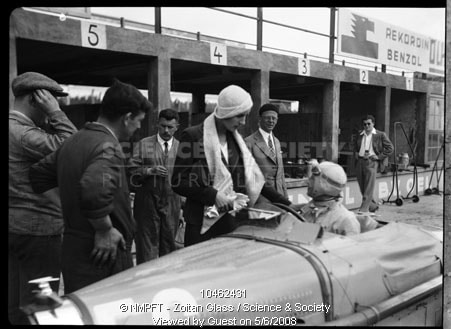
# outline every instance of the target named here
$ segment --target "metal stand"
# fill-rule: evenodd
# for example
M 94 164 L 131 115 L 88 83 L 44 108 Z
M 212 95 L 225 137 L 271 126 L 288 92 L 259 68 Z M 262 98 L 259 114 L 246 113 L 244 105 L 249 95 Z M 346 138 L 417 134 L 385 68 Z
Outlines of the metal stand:
M 395 161 L 395 163 L 393 163 L 391 168 L 392 170 L 392 188 L 387 200 L 383 200 L 383 204 L 388 203 L 396 203 L 397 206 L 401 206 L 403 204 L 403 200 L 399 197 L 398 176 L 398 165 Z M 396 184 L 396 191 L 397 195 L 396 200 L 390 200 L 391 196 L 392 196 L 394 191 L 395 186 Z M 396 161 L 396 156 L 395 159 Z
M 410 149 L 412 153 L 414 167 L 413 171 L 413 175 L 414 181 L 412 187 L 406 196 L 407 197 L 403 197 L 403 199 L 412 199 L 413 203 L 414 201 L 415 203 L 419 201 L 418 190 L 418 176 L 416 162 L 416 156 L 408 137 L 406 133 L 402 123 L 400 122 L 396 122 L 394 123 L 395 127 L 395 137 L 396 135 L 396 125 L 400 126 L 405 137 L 408 143 Z M 415 192 L 416 194 L 411 197 L 409 197 L 410 194 L 413 190 L 415 186 Z
M 415 203 L 419 201 L 418 192 L 418 176 L 416 162 L 416 158 L 415 153 L 409 140 L 404 128 L 403 124 L 400 122 L 394 122 L 394 162 L 392 166 L 393 176 L 392 189 L 388 199 L 383 201 L 383 203 L 396 203 L 397 206 L 401 206 L 403 204 L 403 200 L 410 199 Z M 412 153 L 414 167 L 413 171 L 413 175 L 414 181 L 412 187 L 406 196 L 407 197 L 400 197 L 399 193 L 398 178 L 398 164 L 396 160 L 397 153 L 396 148 L 397 143 L 396 140 L 396 128 L 399 124 L 409 146 L 410 150 Z M 397 197 L 395 201 L 389 201 L 393 193 L 396 184 Z M 409 197 L 414 188 L 416 193 L 414 196 Z
M 436 194 L 440 194 L 439 186 L 442 173 L 444 169 L 444 167 L 445 161 L 442 161 L 442 165 L 440 170 L 440 174 L 438 171 L 438 166 L 437 166 L 441 153 L 444 148 L 444 143 L 442 143 L 441 148 L 440 148 L 434 163 L 431 176 L 428 187 L 425 191 L 426 196 L 427 195 Z M 433 179 L 434 173 L 435 172 L 436 174 L 436 178 L 437 186 L 431 189 L 431 184 Z

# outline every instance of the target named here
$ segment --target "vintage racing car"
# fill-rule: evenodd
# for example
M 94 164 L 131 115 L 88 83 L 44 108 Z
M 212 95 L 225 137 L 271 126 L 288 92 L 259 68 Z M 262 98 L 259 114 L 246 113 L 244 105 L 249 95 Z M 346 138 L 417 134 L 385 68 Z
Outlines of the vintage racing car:
M 122 324 L 175 325 L 329 325 L 335 326 L 368 325 L 442 325 L 443 231 L 439 229 L 422 227 L 396 222 L 387 223 L 380 221 L 377 229 L 354 236 L 343 236 L 322 231 L 318 225 L 303 222 L 299 215 L 286 209 L 274 208 L 263 215 L 255 209 L 237 215 L 238 227 L 231 233 L 179 250 L 155 260 L 142 264 L 62 297 L 49 293 L 45 278 L 40 284 L 45 288 L 39 297 L 40 303 L 28 306 L 29 317 L 34 324 Z

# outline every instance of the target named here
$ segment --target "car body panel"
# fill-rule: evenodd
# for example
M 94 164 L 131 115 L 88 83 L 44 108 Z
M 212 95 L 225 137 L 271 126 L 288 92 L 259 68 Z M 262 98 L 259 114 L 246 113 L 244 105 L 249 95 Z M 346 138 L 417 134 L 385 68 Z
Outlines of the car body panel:
M 390 300 L 406 291 L 442 275 L 442 236 L 440 232 L 402 223 L 389 223 L 373 231 L 353 236 L 342 236 L 325 232 L 321 238 L 314 238 L 318 232 L 308 223 L 301 222 L 291 214 L 284 212 L 279 218 L 266 221 L 261 225 L 241 225 L 234 232 L 174 252 L 170 254 L 119 273 L 68 295 L 77 305 L 85 320 L 97 324 L 187 324 L 191 325 L 208 324 L 256 324 L 256 319 L 265 317 L 287 319 L 298 324 L 320 325 L 349 317 L 363 309 L 367 309 Z M 208 291 L 244 291 L 245 295 L 232 297 L 204 295 Z M 429 299 L 435 303 L 436 299 L 428 295 Z M 392 320 L 399 321 L 399 315 Z

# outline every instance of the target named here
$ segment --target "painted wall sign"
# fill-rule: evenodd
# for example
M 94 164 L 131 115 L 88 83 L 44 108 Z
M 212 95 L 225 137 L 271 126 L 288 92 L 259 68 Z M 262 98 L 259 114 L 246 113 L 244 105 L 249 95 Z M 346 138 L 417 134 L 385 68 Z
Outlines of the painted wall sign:
M 362 70 L 362 68 L 359 72 L 360 78 L 360 83 L 363 84 L 369 84 L 369 75 L 368 70 Z
M 107 49 L 106 38 L 106 29 L 105 25 L 94 23 L 87 21 L 81 21 L 81 28 L 82 46 L 87 47 L 101 49 Z
M 298 65 L 298 71 L 299 75 L 306 76 L 310 76 L 310 63 L 309 59 L 303 58 L 299 58 Z
M 406 78 L 406 90 L 410 90 L 413 91 L 414 87 L 414 82 L 413 78 Z
M 443 42 L 375 19 L 340 8 L 338 16 L 338 53 L 345 56 L 349 56 L 401 68 L 412 71 L 444 75 L 445 46 Z
M 223 65 L 227 65 L 227 46 L 223 44 L 217 43 L 210 43 L 210 58 L 211 64 Z

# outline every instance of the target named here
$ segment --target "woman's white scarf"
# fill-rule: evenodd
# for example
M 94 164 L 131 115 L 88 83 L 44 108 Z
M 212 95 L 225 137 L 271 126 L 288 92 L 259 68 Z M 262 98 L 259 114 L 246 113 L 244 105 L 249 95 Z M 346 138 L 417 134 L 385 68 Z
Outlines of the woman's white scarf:
M 209 171 L 213 178 L 213 186 L 216 190 L 220 191 L 229 196 L 235 196 L 231 174 L 222 160 L 220 144 L 216 127 L 214 114 L 210 114 L 204 121 L 203 133 L 204 151 Z M 260 169 L 252 155 L 248 149 L 241 135 L 235 130 L 233 134 L 241 152 L 243 161 L 245 176 L 245 184 L 250 208 L 254 205 L 258 198 L 265 182 L 264 177 Z M 226 212 L 221 213 L 213 218 L 207 217 L 205 210 L 201 234 L 205 233 L 213 224 L 223 216 Z

